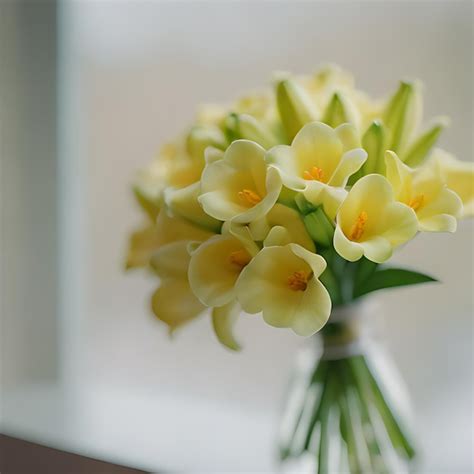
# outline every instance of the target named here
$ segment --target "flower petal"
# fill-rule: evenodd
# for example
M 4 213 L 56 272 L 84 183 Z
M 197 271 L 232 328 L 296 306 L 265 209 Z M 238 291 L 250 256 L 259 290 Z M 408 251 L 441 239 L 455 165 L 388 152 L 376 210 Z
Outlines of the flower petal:
M 355 148 L 343 154 L 341 159 L 328 183 L 331 186 L 346 187 L 349 177 L 359 170 L 366 160 L 367 158 L 367 152 L 361 148 Z
M 208 306 L 221 306 L 227 304 L 235 298 L 235 284 L 242 269 L 242 267 L 232 261 L 232 255 L 237 252 L 250 260 L 251 256 L 246 251 L 240 241 L 230 234 L 225 235 L 217 235 L 200 245 L 197 250 L 193 253 L 190 261 L 188 274 L 190 285 L 193 291 L 202 303 Z
M 212 315 L 212 323 L 214 331 L 220 343 L 232 350 L 238 351 L 242 348 L 235 338 L 233 332 L 234 326 L 240 314 L 240 306 L 234 301 L 224 306 L 213 308 Z
M 198 201 L 201 190 L 200 182 L 197 182 L 186 187 L 178 189 L 172 188 L 166 188 L 164 192 L 164 200 L 169 209 L 173 214 L 181 217 L 200 227 L 215 232 L 219 232 L 222 222 L 206 214 Z
M 328 292 L 322 283 L 317 278 L 312 278 L 297 307 L 294 316 L 293 321 L 291 326 L 295 333 L 301 336 L 311 336 L 322 328 L 328 320 L 331 312 L 331 299 Z
M 433 153 L 433 163 L 438 166 L 442 176 L 448 187 L 459 195 L 463 203 L 462 217 L 474 216 L 474 163 L 461 161 L 453 156 L 440 149 L 436 149 Z
M 391 257 L 393 252 L 391 243 L 384 237 L 376 236 L 369 240 L 365 241 L 360 244 L 363 248 L 365 257 L 369 260 L 376 263 L 383 263 Z
M 338 225 L 335 230 L 333 243 L 335 249 L 340 256 L 347 260 L 352 262 L 358 260 L 362 257 L 364 253 L 364 249 L 360 243 L 349 240 Z
M 191 258 L 188 249 L 190 241 L 180 240 L 182 241 L 173 242 L 165 245 L 156 251 L 150 261 L 151 266 L 155 273 L 162 278 L 176 278 L 187 279 L 188 266 Z
M 169 326 L 170 332 L 187 323 L 196 318 L 205 308 L 199 301 L 192 292 L 187 281 L 183 279 L 168 278 L 163 280 L 160 286 L 153 295 L 151 302 L 152 310 L 156 317 Z
M 149 264 L 151 256 L 153 255 L 160 246 L 162 242 L 161 236 L 155 225 L 150 225 L 132 233 L 130 237 L 128 253 L 127 255 L 125 268 L 128 269 L 147 266 Z

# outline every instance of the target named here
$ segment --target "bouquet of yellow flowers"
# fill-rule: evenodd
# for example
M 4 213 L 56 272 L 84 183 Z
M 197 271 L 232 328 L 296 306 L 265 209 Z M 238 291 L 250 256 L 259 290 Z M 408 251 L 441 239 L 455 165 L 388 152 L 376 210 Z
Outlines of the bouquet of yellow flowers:
M 232 330 L 241 313 L 261 314 L 268 325 L 291 329 L 300 336 L 310 336 L 321 330 L 325 347 L 303 382 L 303 394 L 291 410 L 292 423 L 285 423 L 281 441 L 282 458 L 311 454 L 316 461 L 319 472 L 340 472 L 345 464 L 351 472 L 387 472 L 391 470 L 389 447 L 400 457 L 410 459 L 415 452 L 394 407 L 389 405 L 367 354 L 333 350 L 351 345 L 360 336 L 353 317 L 338 317 L 351 304 L 374 290 L 433 281 L 432 277 L 414 271 L 385 266 L 395 249 L 422 232 L 455 232 L 458 219 L 474 214 L 474 168 L 434 146 L 447 121 L 441 117 L 420 129 L 422 110 L 420 85 L 416 82 L 401 82 L 394 94 L 386 100 L 374 100 L 356 88 L 350 75 L 335 67 L 328 67 L 311 76 L 276 75 L 273 90 L 246 96 L 227 106 L 205 106 L 198 112 L 195 124 L 176 140 L 164 146 L 150 167 L 140 173 L 132 190 L 145 213 L 146 223 L 131 236 L 126 268 L 144 267 L 152 270 L 161 280 L 151 302 L 153 313 L 173 331 L 204 313 L 210 313 L 215 334 L 220 342 L 234 351 L 241 348 Z M 341 440 L 337 457 L 333 454 L 335 441 Z

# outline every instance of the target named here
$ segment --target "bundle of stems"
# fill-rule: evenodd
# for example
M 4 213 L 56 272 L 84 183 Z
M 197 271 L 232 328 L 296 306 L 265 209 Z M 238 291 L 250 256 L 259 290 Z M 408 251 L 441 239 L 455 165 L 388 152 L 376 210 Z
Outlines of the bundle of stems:
M 301 374 L 289 400 L 282 429 L 280 444 L 280 455 L 282 459 L 301 458 L 304 454 L 312 456 L 317 473 L 396 473 L 407 472 L 408 462 L 415 456 L 415 450 L 408 434 L 399 408 L 392 403 L 382 381 L 369 352 L 337 357 L 337 348 L 343 348 L 354 342 L 354 323 L 329 323 L 322 333 L 324 347 L 322 356 L 302 379 Z

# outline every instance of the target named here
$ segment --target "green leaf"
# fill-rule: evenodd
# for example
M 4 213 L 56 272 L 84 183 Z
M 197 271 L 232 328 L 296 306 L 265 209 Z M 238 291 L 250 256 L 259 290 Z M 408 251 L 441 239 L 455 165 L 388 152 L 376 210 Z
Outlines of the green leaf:
M 405 269 L 389 268 L 383 268 L 377 270 L 370 276 L 359 284 L 354 290 L 354 299 L 362 296 L 368 293 L 382 289 L 387 288 L 405 286 L 429 282 L 439 281 L 430 276 L 417 272 Z

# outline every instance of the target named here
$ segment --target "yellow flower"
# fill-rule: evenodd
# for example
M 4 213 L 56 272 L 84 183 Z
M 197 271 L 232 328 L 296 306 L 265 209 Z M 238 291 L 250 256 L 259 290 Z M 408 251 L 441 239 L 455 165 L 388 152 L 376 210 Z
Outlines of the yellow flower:
M 161 209 L 155 224 L 145 226 L 132 234 L 130 238 L 129 247 L 126 263 L 126 269 L 147 266 L 153 254 L 161 247 L 166 244 L 182 240 L 191 240 L 202 241 L 207 239 L 214 234 L 210 231 L 200 228 L 178 217 L 170 217 L 167 213 L 166 209 Z
M 296 136 L 290 146 L 280 145 L 273 148 L 267 153 L 267 161 L 272 164 L 280 171 L 283 183 L 287 188 L 297 191 L 302 191 L 306 199 L 316 206 L 323 205 L 325 211 L 330 218 L 334 218 L 339 206 L 346 194 L 343 188 L 347 184 L 348 178 L 359 169 L 365 161 L 367 154 L 362 148 L 358 148 L 359 140 L 355 128 L 349 124 L 345 124 L 334 129 L 320 122 L 313 122 L 304 126 Z
M 387 151 L 385 156 L 386 166 L 386 175 L 388 180 L 392 185 L 397 200 L 406 204 L 414 210 L 418 219 L 418 230 L 423 231 L 432 231 L 439 232 L 444 231 L 455 232 L 457 225 L 457 220 L 462 208 L 462 201 L 455 192 L 447 188 L 439 171 L 433 167 L 424 166 L 414 170 L 403 163 L 394 152 Z
M 238 227 L 238 232 L 227 232 L 221 235 L 216 235 L 200 245 L 192 254 L 189 269 L 189 280 L 192 290 L 203 304 L 212 307 L 219 307 L 227 304 L 235 299 L 235 284 L 241 272 L 259 250 L 257 246 L 252 240 L 247 228 Z
M 449 189 L 453 190 L 461 199 L 463 203 L 462 217 L 474 216 L 474 163 L 461 161 L 441 149 L 436 149 L 433 155 L 433 159 L 431 164 L 437 167 L 444 181 L 447 185 Z
M 322 257 L 311 252 L 296 244 L 290 244 L 283 246 L 272 246 L 263 248 L 242 271 L 237 283 L 237 298 L 245 311 L 254 314 L 262 312 L 264 320 L 269 324 L 276 327 L 290 327 L 298 335 L 309 336 L 322 328 L 329 318 L 331 307 L 331 300 L 329 294 L 318 278 L 326 267 L 326 262 Z
M 155 292 L 152 297 L 151 306 L 156 317 L 168 325 L 170 332 L 190 321 L 195 318 L 206 309 L 191 290 L 188 279 L 188 269 L 190 258 L 188 247 L 191 241 L 178 241 L 163 246 L 155 253 L 151 260 L 151 265 L 154 270 L 161 280 L 160 286 Z
M 313 241 L 307 231 L 300 213 L 293 209 L 277 202 L 264 218 L 253 222 L 249 226 L 250 231 L 254 240 L 263 242 L 265 246 L 278 245 L 284 245 L 290 243 L 295 243 L 313 252 L 315 251 L 315 246 Z
M 224 221 L 233 220 L 238 223 L 248 223 L 265 215 L 275 203 L 278 198 L 282 186 L 280 177 L 277 170 L 267 167 L 264 158 L 265 151 L 259 144 L 246 140 L 237 140 L 231 144 L 224 154 L 222 159 L 207 164 L 202 175 L 201 186 L 201 193 L 199 200 L 205 212 L 216 219 Z
M 334 238 L 334 248 L 346 260 L 355 261 L 364 256 L 373 262 L 382 263 L 392 256 L 393 248 L 409 240 L 415 236 L 418 225 L 416 215 L 412 208 L 402 203 L 396 201 L 392 187 L 384 176 L 372 174 L 360 179 L 352 188 L 340 208 L 337 215 L 337 223 Z

